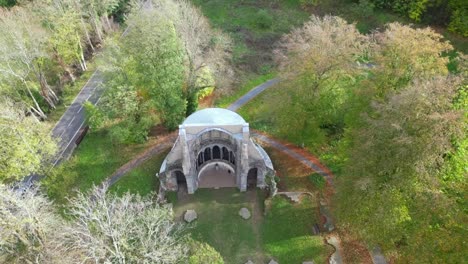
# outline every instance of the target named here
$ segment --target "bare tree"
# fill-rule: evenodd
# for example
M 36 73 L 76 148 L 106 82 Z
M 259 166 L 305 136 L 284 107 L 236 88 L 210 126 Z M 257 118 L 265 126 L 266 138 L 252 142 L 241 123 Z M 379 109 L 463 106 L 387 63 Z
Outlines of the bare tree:
M 39 192 L 37 186 L 21 191 L 16 190 L 11 186 L 0 184 L 0 263 L 72 263 L 71 254 L 61 254 L 65 252 L 60 252 L 60 236 L 63 232 L 65 223 L 57 213 L 48 198 Z
M 107 186 L 100 188 L 95 186 L 89 195 L 80 193 L 70 201 L 69 215 L 73 218 L 73 224 L 66 229 L 67 240 L 72 249 L 85 252 L 83 261 L 92 261 L 96 263 L 177 263 L 186 259 L 188 248 L 185 242 L 185 238 L 182 234 L 183 226 L 173 221 L 172 210 L 168 207 L 160 206 L 152 202 L 150 198 L 143 198 L 137 195 L 133 195 L 128 193 L 121 197 L 107 193 Z

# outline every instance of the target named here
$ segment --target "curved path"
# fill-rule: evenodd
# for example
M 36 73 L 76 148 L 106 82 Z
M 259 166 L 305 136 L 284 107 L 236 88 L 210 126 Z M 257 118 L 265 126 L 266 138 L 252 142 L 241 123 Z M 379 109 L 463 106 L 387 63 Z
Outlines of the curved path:
M 265 90 L 270 87 L 273 86 L 279 82 L 280 82 L 280 78 L 276 78 L 269 80 L 266 82 L 255 87 L 248 92 L 233 103 L 227 107 L 227 109 L 232 111 L 236 111 L 241 107 L 258 95 Z

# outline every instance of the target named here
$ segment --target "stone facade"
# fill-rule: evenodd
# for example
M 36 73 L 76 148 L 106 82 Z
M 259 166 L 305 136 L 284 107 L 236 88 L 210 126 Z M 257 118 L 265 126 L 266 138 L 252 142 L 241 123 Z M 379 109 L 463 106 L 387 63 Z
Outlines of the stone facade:
M 173 191 L 178 190 L 180 184 L 186 184 L 188 193 L 192 194 L 200 187 L 201 179 L 208 170 L 218 170 L 228 172 L 226 181 L 220 183 L 224 187 L 228 187 L 230 174 L 233 178 L 231 183 L 242 191 L 246 191 L 249 182 L 260 188 L 265 188 L 265 174 L 274 172 L 271 161 L 266 152 L 250 139 L 249 126 L 241 116 L 229 110 L 218 108 L 208 108 L 196 112 L 189 116 L 179 128 L 179 136 L 170 152 L 164 161 L 158 175 L 163 189 Z

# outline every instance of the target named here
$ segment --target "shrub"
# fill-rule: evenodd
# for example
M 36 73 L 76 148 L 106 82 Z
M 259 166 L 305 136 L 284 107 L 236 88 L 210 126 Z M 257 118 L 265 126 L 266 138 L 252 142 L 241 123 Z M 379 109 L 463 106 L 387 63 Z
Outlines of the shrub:
M 266 10 L 262 9 L 258 11 L 256 15 L 256 20 L 255 22 L 258 27 L 262 29 L 270 29 L 273 24 L 273 17 Z
M 224 264 L 224 262 L 222 256 L 212 247 L 206 243 L 202 243 L 194 241 L 192 244 L 191 249 L 191 253 L 194 254 L 189 257 L 189 264 L 202 264 L 206 263 L 219 264 Z
M 320 190 L 323 190 L 326 184 L 326 182 L 325 178 L 321 175 L 317 173 L 314 173 L 309 176 L 308 177 L 308 178 L 314 186 Z

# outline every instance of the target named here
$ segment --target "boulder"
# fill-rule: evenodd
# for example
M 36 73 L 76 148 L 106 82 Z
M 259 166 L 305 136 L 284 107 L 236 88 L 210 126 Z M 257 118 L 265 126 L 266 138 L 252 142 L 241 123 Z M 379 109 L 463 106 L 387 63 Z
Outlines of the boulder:
M 306 261 L 301 264 L 315 264 L 314 261 Z
M 272 259 L 271 259 L 269 263 L 267 264 L 279 264 L 279 263 Z
M 244 264 L 255 264 L 250 260 L 249 260 Z
M 197 214 L 195 210 L 187 210 L 184 215 L 184 220 L 189 223 L 191 223 L 193 221 L 197 219 Z
M 250 211 L 247 208 L 243 207 L 245 208 L 241 208 L 239 212 L 239 214 L 242 218 L 247 220 L 248 219 L 252 216 L 251 215 Z

